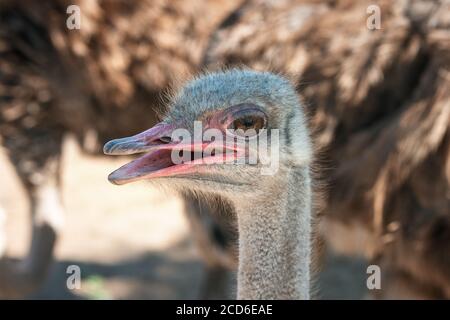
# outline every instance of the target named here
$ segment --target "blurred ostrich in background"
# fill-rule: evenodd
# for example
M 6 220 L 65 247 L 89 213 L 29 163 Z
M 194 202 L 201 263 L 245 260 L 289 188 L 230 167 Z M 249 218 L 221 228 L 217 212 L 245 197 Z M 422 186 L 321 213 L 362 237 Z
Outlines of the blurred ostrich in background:
M 346 0 L 322 2 L 304 0 L 286 1 L 249 0 L 245 1 L 76 1 L 82 12 L 81 30 L 66 30 L 68 0 L 38 3 L 27 1 L 3 1 L 0 5 L 0 133 L 2 141 L 30 197 L 34 228 L 29 257 L 18 266 L 5 259 L 0 262 L 0 294 L 20 296 L 34 289 L 43 279 L 49 264 L 62 212 L 59 196 L 59 161 L 62 137 L 69 132 L 75 134 L 86 150 L 96 151 L 98 145 L 111 138 L 135 133 L 154 124 L 157 118 L 151 110 L 160 106 L 160 96 L 167 86 L 203 69 L 244 64 L 256 70 L 270 70 L 285 74 L 298 82 L 297 89 L 304 99 L 315 142 L 319 150 L 319 176 L 324 177 L 322 234 L 325 244 L 340 252 L 363 254 L 381 267 L 383 278 L 379 298 L 401 297 L 450 298 L 450 209 L 450 132 L 450 16 L 449 1 L 358 1 Z M 186 210 L 202 255 L 212 271 L 209 291 L 216 291 L 227 270 L 235 267 L 236 253 L 230 248 L 237 236 L 224 225 L 235 223 L 222 215 L 198 214 L 219 209 L 191 200 L 186 202 Z M 367 7 L 374 4 L 381 8 L 381 29 L 367 29 Z

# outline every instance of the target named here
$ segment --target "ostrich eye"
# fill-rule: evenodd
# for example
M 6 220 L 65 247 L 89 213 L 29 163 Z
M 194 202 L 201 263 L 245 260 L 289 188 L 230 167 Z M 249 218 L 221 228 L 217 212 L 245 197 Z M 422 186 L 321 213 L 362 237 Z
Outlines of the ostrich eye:
M 254 116 L 247 116 L 234 120 L 232 125 L 233 129 L 237 130 L 240 129 L 244 131 L 251 129 L 253 129 L 257 132 L 264 127 L 264 119 L 260 117 Z
M 251 137 L 259 134 L 259 131 L 266 128 L 267 124 L 267 119 L 265 113 L 255 106 L 252 105 L 250 108 L 243 108 L 238 110 L 233 114 L 231 123 L 229 124 L 228 129 L 235 130 L 235 134 L 240 136 L 247 137 Z

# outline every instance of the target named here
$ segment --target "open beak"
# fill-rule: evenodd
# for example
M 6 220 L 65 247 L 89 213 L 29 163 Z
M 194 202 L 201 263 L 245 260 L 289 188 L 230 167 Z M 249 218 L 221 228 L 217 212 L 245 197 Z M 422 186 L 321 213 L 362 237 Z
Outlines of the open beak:
M 172 132 L 179 127 L 172 124 L 159 123 L 153 127 L 143 132 L 133 136 L 112 140 L 106 143 L 104 147 L 104 153 L 111 155 L 126 155 L 145 152 L 145 155 L 128 163 L 111 173 L 108 177 L 109 181 L 115 184 L 124 184 L 139 180 L 159 177 L 163 177 L 196 173 L 200 173 L 206 170 L 205 166 L 199 165 L 216 164 L 222 164 L 232 162 L 246 150 L 240 150 L 238 146 L 224 144 L 226 143 L 187 141 L 176 141 L 172 140 Z M 180 162 L 181 157 L 189 160 Z

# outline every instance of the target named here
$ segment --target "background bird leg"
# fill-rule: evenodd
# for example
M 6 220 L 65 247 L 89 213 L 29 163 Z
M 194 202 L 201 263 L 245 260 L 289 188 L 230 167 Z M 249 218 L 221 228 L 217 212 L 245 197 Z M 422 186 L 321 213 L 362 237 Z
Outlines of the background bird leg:
M 61 134 L 49 135 L 39 132 L 34 132 L 30 135 L 18 137 L 12 141 L 6 141 L 5 145 L 9 152 L 10 157 L 21 180 L 24 185 L 30 204 L 31 223 L 32 229 L 31 241 L 27 256 L 18 261 L 4 257 L 0 260 L 0 297 L 11 298 L 23 297 L 35 291 L 44 281 L 51 265 L 54 246 L 63 221 L 63 212 L 59 188 L 60 183 Z M 25 153 L 29 157 L 23 157 Z M 23 153 L 25 148 L 27 152 Z

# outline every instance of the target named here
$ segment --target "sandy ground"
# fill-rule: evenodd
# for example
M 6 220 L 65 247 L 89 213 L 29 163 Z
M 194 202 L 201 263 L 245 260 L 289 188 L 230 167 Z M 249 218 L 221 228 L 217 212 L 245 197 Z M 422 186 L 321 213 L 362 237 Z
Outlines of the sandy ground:
M 47 281 L 41 290 L 29 298 L 50 299 L 60 298 L 67 299 L 194 299 L 198 297 L 204 273 L 203 265 L 191 240 L 188 227 L 182 212 L 182 205 L 179 199 L 169 194 L 163 194 L 142 183 L 137 183 L 120 187 L 110 184 L 106 178 L 109 172 L 126 162 L 126 159 L 87 156 L 82 154 L 75 143 L 69 138 L 64 145 L 63 170 L 63 196 L 66 212 L 64 229 L 57 245 L 54 263 Z M 7 213 L 8 256 L 21 257 L 26 253 L 29 239 L 28 205 L 22 189 L 4 152 L 0 150 L 0 169 L 2 182 L 0 186 L 0 203 Z M 359 299 L 365 296 L 366 263 L 362 260 L 328 254 L 317 282 L 318 297 L 325 299 Z M 81 270 L 82 282 L 81 289 L 68 290 L 66 286 L 68 265 L 78 265 Z

